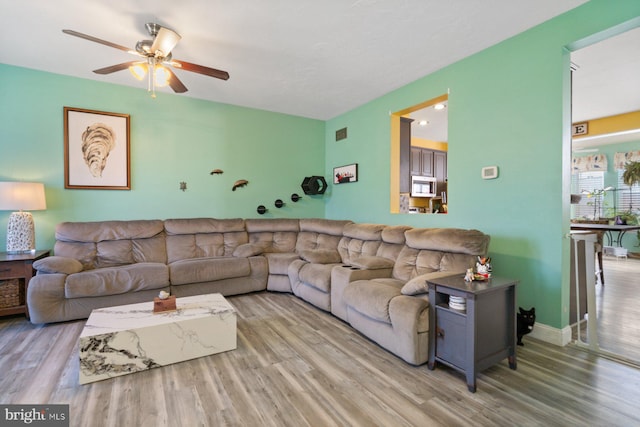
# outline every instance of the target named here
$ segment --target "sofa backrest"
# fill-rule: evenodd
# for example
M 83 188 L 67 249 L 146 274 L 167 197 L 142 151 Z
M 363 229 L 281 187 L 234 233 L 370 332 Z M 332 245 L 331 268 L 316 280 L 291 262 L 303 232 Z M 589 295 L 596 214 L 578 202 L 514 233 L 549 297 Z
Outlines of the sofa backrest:
M 338 244 L 338 251 L 344 264 L 351 265 L 353 260 L 362 256 L 376 256 L 379 248 L 382 243 L 382 232 L 385 226 L 380 224 L 361 224 L 351 223 L 345 225 L 343 229 L 343 235 Z
M 179 260 L 206 257 L 230 257 L 239 245 L 248 243 L 248 236 L 243 219 L 189 218 L 191 219 L 168 219 L 164 221 L 166 237 L 167 261 L 171 263 Z
M 264 248 L 264 252 L 270 253 L 275 252 L 279 253 L 294 252 L 296 245 L 299 229 L 299 219 L 276 219 L 268 218 L 266 219 L 246 219 L 245 224 L 249 239 L 249 243 L 256 244 Z
M 398 256 L 392 274 L 394 278 L 407 281 L 419 275 L 439 271 L 463 271 L 474 266 L 478 256 L 487 256 L 490 236 L 476 230 L 467 230 L 451 228 L 435 228 L 429 229 L 417 228 L 405 231 L 406 242 Z
M 376 255 L 396 261 L 406 241 L 405 236 L 405 232 L 411 229 L 411 227 L 402 225 L 398 225 L 394 226 L 386 226 L 382 231 L 381 235 L 382 241 L 379 247 Z
M 299 253 L 306 250 L 314 250 L 318 249 L 327 250 L 336 250 L 339 242 L 343 235 L 343 230 L 346 224 L 352 224 L 352 221 L 344 220 L 314 219 L 299 219 L 299 225 L 300 229 L 296 244 L 296 252 Z
M 81 262 L 84 270 L 124 265 L 142 262 L 153 262 L 166 263 L 167 258 L 166 253 L 165 238 L 163 220 L 132 220 L 130 221 L 70 222 L 64 222 L 57 225 L 55 233 L 56 242 L 54 248 L 55 255 L 73 258 Z

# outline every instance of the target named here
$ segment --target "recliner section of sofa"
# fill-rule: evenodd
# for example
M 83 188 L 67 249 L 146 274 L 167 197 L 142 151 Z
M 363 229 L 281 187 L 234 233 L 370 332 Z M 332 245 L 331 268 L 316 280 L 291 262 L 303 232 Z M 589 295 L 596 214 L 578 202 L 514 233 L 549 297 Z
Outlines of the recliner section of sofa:
M 464 230 L 448 228 L 439 229 L 408 229 L 404 234 L 406 240 L 399 252 L 389 275 L 372 278 L 353 278 L 343 290 L 343 301 L 346 306 L 346 320 L 361 333 L 409 363 L 417 365 L 428 362 L 429 307 L 427 279 L 457 274 L 464 275 L 467 268 L 473 268 L 478 256 L 483 256 L 487 254 L 490 237 L 476 230 Z
M 338 245 L 343 235 L 344 226 L 353 222 L 322 219 L 300 219 L 300 230 L 296 244 L 296 252 L 300 258 L 295 260 L 287 268 L 293 294 L 317 307 L 326 311 L 330 311 L 330 288 L 331 272 L 334 267 L 341 264 L 341 257 L 338 249 Z
M 213 293 L 232 295 L 261 291 L 290 292 L 309 303 L 342 319 L 371 340 L 409 363 L 418 365 L 427 361 L 430 308 L 425 281 L 430 277 L 460 273 L 473 266 L 477 256 L 487 256 L 489 236 L 478 231 L 449 228 L 431 229 L 356 223 L 349 221 L 321 219 L 234 219 L 190 218 L 182 219 L 62 223 L 57 226 L 54 256 L 33 263 L 38 273 L 30 282 L 27 295 L 32 323 L 46 323 L 87 318 L 93 309 L 152 300 L 160 290 L 168 290 L 177 297 Z
M 161 290 L 169 291 L 170 287 L 164 224 L 162 220 L 139 220 L 135 221 L 112 221 L 73 223 L 69 222 L 58 224 L 55 237 L 54 256 L 46 258 L 34 266 L 38 271 L 37 276 L 31 279 L 27 294 L 31 323 L 46 323 L 87 318 L 93 309 L 111 306 L 152 300 Z
M 194 218 L 196 219 L 169 219 L 164 222 L 166 235 L 167 259 L 169 269 L 172 294 L 178 297 L 191 296 L 217 292 L 227 295 L 242 294 L 266 289 L 268 271 L 266 258 L 249 253 L 240 255 L 235 251 L 241 251 L 243 246 L 249 243 L 244 220 L 236 219 Z

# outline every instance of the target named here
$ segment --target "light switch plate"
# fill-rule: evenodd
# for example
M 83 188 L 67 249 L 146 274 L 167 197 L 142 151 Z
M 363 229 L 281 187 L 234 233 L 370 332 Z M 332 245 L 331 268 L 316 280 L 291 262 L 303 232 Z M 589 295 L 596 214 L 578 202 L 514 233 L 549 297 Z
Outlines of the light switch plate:
M 483 179 L 494 179 L 498 177 L 498 167 L 496 166 L 489 166 L 487 167 L 483 167 L 482 170 L 481 174 Z

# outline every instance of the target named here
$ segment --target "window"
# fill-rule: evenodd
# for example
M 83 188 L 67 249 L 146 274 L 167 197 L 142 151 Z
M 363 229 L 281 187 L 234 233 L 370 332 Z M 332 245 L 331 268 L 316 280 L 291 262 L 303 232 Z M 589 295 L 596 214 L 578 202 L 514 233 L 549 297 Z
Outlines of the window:
M 571 186 L 572 190 L 572 194 L 580 194 L 582 197 L 579 203 L 572 205 L 572 218 L 597 219 L 603 216 L 603 197 L 596 195 L 589 197 L 584 193 L 591 193 L 595 190 L 602 190 L 604 187 L 604 171 L 598 171 L 596 172 L 585 172 L 573 174 Z
M 636 211 L 640 209 L 640 186 L 636 184 L 630 187 L 625 184 L 622 177 L 625 170 L 618 170 L 617 197 L 617 211 L 619 212 Z

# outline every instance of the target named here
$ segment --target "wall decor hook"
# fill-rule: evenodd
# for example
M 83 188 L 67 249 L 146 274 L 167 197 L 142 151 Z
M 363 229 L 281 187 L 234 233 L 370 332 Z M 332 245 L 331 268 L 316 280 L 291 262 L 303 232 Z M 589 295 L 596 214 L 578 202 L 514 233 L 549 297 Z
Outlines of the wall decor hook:
M 277 199 L 275 202 L 276 209 L 277 208 L 282 208 L 285 204 L 281 199 Z
M 266 213 L 269 210 L 263 205 L 259 205 L 257 208 L 257 210 L 258 214 L 262 215 Z
M 187 187 L 187 183 L 185 182 L 180 182 L 180 187 L 178 188 L 184 192 L 185 190 L 186 192 Z
M 302 197 L 297 194 L 298 193 L 293 193 L 291 196 L 291 200 L 294 202 L 298 202 Z

